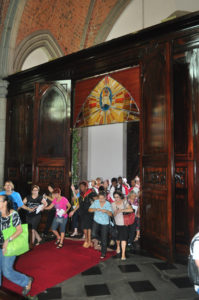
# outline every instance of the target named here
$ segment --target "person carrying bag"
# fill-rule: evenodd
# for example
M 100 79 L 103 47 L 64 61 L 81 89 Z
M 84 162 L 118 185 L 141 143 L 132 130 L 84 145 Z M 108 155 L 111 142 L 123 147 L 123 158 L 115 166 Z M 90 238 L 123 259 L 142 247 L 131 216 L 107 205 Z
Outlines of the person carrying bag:
M 1 274 L 0 275 L 0 286 L 1 284 L 1 275 L 5 276 L 7 279 L 23 288 L 22 293 L 25 296 L 30 292 L 33 278 L 26 276 L 26 275 L 16 271 L 13 268 L 14 263 L 17 255 L 19 255 L 29 250 L 28 243 L 28 237 L 27 226 L 21 225 L 21 221 L 18 213 L 12 209 L 12 201 L 8 197 L 4 195 L 5 196 L 0 196 L 0 270 Z
M 11 214 L 10 219 L 10 227 L 7 228 L 2 230 L 4 240 L 9 240 L 6 251 L 4 254 L 4 256 L 18 256 L 28 251 L 29 251 L 28 231 L 28 224 L 23 224 L 21 225 L 22 229 L 22 233 L 14 239 L 12 239 L 12 235 L 16 233 L 16 229 L 13 225 L 13 214 Z
M 134 224 L 135 220 L 135 214 L 132 210 L 132 212 L 123 212 L 124 225 L 126 226 L 130 226 L 130 225 Z M 127 208 L 127 205 L 129 208 L 129 203 L 128 205 L 127 201 L 125 201 L 124 206 L 124 210 L 128 209 Z

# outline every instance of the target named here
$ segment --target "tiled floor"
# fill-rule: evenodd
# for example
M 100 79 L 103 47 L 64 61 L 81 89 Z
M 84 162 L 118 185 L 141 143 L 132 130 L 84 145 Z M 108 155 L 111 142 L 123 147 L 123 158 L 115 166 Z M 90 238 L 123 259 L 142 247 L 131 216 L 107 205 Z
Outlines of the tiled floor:
M 157 259 L 140 255 L 130 254 L 126 261 L 122 261 L 118 258 L 113 257 L 106 261 L 102 261 L 96 266 L 68 280 L 61 283 L 55 287 L 46 291 L 38 296 L 38 300 L 55 300 L 57 299 L 72 300 L 132 300 L 136 299 L 141 300 L 194 300 L 199 299 L 193 289 L 187 277 L 186 266 L 178 264 L 172 265 L 167 264 Z

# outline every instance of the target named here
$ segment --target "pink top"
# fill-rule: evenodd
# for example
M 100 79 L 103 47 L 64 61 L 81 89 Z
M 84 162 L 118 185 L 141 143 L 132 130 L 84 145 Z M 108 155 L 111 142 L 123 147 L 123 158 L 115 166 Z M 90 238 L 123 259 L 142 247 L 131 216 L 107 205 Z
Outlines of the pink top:
M 61 209 L 66 211 L 67 209 L 67 204 L 70 202 L 66 199 L 68 198 L 62 197 L 59 202 L 57 202 L 57 198 L 54 198 L 52 203 L 53 203 L 56 209 L 56 217 L 59 217 L 59 214 L 58 214 Z M 68 214 L 63 214 L 62 217 L 67 218 L 68 216 Z

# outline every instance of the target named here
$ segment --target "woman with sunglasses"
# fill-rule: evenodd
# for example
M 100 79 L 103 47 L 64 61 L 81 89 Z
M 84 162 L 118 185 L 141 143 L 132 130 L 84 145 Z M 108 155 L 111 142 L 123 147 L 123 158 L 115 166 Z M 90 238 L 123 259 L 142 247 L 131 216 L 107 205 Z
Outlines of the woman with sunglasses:
M 121 255 L 121 260 L 126 260 L 126 256 L 125 254 L 127 241 L 128 239 L 128 226 L 125 226 L 124 224 L 124 220 L 123 213 L 129 213 L 133 212 L 133 209 L 125 199 L 124 195 L 120 191 L 116 191 L 113 195 L 115 200 L 112 204 L 113 213 L 115 221 L 117 228 L 118 233 L 116 242 L 117 246 L 116 252 L 119 256 L 120 254 L 120 243 L 121 245 L 122 252 Z

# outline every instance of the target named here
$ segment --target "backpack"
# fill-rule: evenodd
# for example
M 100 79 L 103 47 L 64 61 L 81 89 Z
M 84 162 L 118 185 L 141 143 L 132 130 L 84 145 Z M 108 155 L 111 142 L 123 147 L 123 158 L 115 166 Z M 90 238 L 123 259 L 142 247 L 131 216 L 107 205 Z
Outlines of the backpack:
M 193 248 L 195 241 L 199 241 L 199 238 L 195 239 L 191 242 L 190 249 L 191 247 L 191 252 L 189 256 L 188 259 L 188 274 L 189 280 L 190 280 L 192 284 L 197 285 L 199 285 L 199 269 L 196 264 L 194 258 L 193 260 L 193 255 L 191 253 L 193 253 Z

